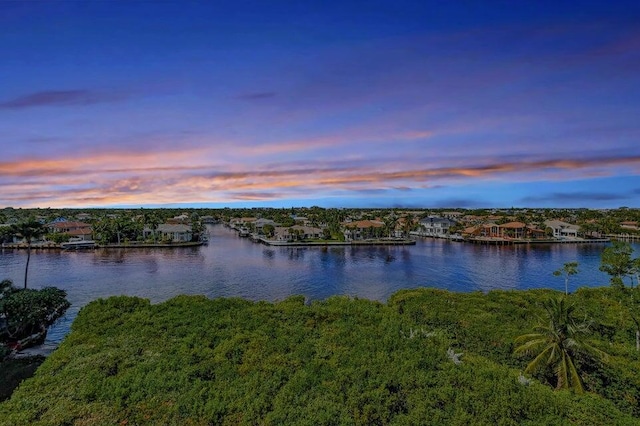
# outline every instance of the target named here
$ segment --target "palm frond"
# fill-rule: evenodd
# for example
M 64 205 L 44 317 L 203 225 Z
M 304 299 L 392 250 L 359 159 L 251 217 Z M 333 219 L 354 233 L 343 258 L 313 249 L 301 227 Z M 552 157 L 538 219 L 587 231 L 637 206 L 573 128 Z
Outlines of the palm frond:
M 543 362 L 547 356 L 547 354 L 553 350 L 551 345 L 546 348 L 537 356 L 529 363 L 525 369 L 525 373 L 529 374 L 543 367 L 544 366 L 548 365 L 548 360 L 545 362 Z
M 562 356 L 560 360 L 557 364 L 555 370 L 557 378 L 557 382 L 556 389 L 569 389 L 568 367 L 566 359 L 566 354 L 563 350 Z
M 565 358 L 569 373 L 570 380 L 569 387 L 574 390 L 578 393 L 583 393 L 584 389 L 579 375 L 574 363 L 570 356 L 566 356 Z
M 534 339 L 526 342 L 514 349 L 514 354 L 519 355 L 517 356 L 523 355 L 527 355 L 543 347 L 549 343 L 548 339 L 542 337 L 538 337 Z

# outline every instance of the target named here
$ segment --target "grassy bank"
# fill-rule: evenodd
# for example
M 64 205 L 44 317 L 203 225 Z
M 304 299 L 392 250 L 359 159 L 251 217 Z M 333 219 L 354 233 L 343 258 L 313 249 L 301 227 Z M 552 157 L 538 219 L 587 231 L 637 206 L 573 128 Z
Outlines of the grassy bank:
M 454 293 L 426 288 L 397 292 L 386 304 L 338 297 L 305 305 L 303 297 L 294 297 L 279 303 L 254 303 L 238 299 L 211 299 L 184 295 L 155 306 L 139 298 L 117 297 L 93 302 L 81 310 L 68 337 L 51 357 L 0 408 L 0 424 L 314 424 L 585 424 L 637 424 L 640 413 L 640 360 L 633 343 L 634 324 L 609 289 L 583 289 L 569 297 L 581 315 L 594 319 L 593 345 L 611 354 L 607 364 L 587 364 L 586 360 L 577 360 L 587 393 L 554 390 L 543 373 L 525 385 L 518 377 L 530 359 L 513 356 L 514 338 L 533 329 L 544 313 L 540 303 L 560 293 L 544 290 L 479 293 Z M 456 364 L 448 354 L 449 349 L 462 354 Z

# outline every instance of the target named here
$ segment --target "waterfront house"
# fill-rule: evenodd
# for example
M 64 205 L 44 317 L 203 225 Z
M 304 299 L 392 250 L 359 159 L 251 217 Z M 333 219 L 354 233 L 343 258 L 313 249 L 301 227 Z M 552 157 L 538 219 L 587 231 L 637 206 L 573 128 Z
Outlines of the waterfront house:
M 475 226 L 467 227 L 463 229 L 461 233 L 463 237 L 476 237 L 480 236 L 481 230 L 481 226 L 477 225 Z
M 557 220 L 548 220 L 544 222 L 545 226 L 551 228 L 553 231 L 553 236 L 559 239 L 572 238 L 576 238 L 579 230 L 579 226 L 565 222 Z
M 500 226 L 495 223 L 485 223 L 479 226 L 479 236 L 486 238 L 498 238 L 503 237 L 500 230 Z
M 277 226 L 277 224 L 274 220 L 262 218 L 255 220 L 254 225 L 256 231 L 262 231 L 264 226 L 267 225 Z
M 318 228 L 299 225 L 288 227 L 275 227 L 273 239 L 279 241 L 293 241 L 314 239 L 318 239 L 322 238 L 323 234 L 322 229 Z
M 529 238 L 536 239 L 546 239 L 546 234 L 545 230 L 539 228 L 534 225 L 527 225 L 526 233 Z
M 638 222 L 634 221 L 624 221 L 620 223 L 621 228 L 627 230 L 634 230 L 634 231 L 639 229 L 638 224 Z
M 344 234 L 347 241 L 369 239 L 382 236 L 384 226 L 385 226 L 384 222 L 376 220 L 359 220 L 359 221 L 344 223 L 343 226 L 345 227 Z
M 158 226 L 155 231 L 159 238 L 165 241 L 178 242 L 191 242 L 193 234 L 191 226 L 183 224 L 170 224 L 166 223 Z M 149 228 L 145 228 L 143 232 L 144 239 L 152 235 L 152 230 Z
M 527 228 L 525 223 L 519 222 L 509 222 L 499 226 L 499 233 L 502 238 L 509 238 L 520 239 L 525 238 Z
M 88 241 L 92 240 L 92 228 L 90 224 L 82 222 L 72 221 L 56 221 L 49 223 L 46 227 L 49 233 L 63 233 L 67 234 L 75 241 Z
M 424 236 L 443 237 L 449 234 L 449 228 L 456 223 L 451 219 L 434 216 L 429 216 L 429 217 L 421 219 L 419 223 L 418 235 Z
M 494 223 L 486 223 L 479 225 L 466 228 L 462 231 L 463 236 L 472 237 L 477 237 L 501 239 L 540 239 L 545 237 L 545 231 L 537 228 L 533 225 L 527 225 L 521 222 L 509 222 L 501 225 Z

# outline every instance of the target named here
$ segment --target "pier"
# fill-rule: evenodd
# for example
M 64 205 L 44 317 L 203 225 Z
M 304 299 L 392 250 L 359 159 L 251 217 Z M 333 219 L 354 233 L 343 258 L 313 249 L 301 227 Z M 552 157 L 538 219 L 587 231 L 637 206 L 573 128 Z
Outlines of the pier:
M 615 240 L 627 242 L 640 242 L 640 235 L 636 234 L 610 234 L 606 236 L 611 240 Z

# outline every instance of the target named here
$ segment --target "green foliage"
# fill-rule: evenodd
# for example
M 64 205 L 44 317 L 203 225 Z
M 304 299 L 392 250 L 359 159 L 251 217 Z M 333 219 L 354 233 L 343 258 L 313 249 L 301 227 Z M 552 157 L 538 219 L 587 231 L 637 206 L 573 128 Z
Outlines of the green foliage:
M 32 219 L 13 225 L 11 227 L 12 232 L 16 235 L 20 237 L 25 239 L 28 244 L 30 244 L 32 239 L 38 238 L 43 235 L 44 229 L 42 224 Z
M 81 310 L 67 338 L 10 400 L 0 404 L 0 425 L 29 424 L 348 424 L 526 424 L 635 424 L 640 398 L 640 360 L 624 346 L 633 326 L 626 322 L 608 289 L 579 291 L 569 297 L 595 320 L 594 339 L 610 344 L 611 362 L 601 369 L 577 359 L 587 393 L 580 395 L 554 389 L 535 380 L 527 386 L 517 381 L 525 363 L 512 355 L 514 338 L 536 324 L 535 318 L 545 312 L 540 303 L 558 293 L 546 290 L 457 294 L 439 290 L 423 289 L 397 292 L 386 304 L 339 296 L 307 305 L 303 296 L 292 297 L 276 304 L 235 299 L 210 299 L 200 296 L 180 296 L 158 305 L 134 297 L 114 297 L 93 302 Z M 459 365 L 447 357 L 448 348 L 463 354 Z
M 265 224 L 262 229 L 263 233 L 269 238 L 270 238 L 274 236 L 275 229 L 274 225 L 270 224 Z
M 568 262 L 563 265 L 563 267 L 553 272 L 553 276 L 564 276 L 565 280 L 565 295 L 569 294 L 568 293 L 568 285 L 569 277 L 575 275 L 579 272 L 577 268 L 578 266 L 578 262 Z
M 54 287 L 47 287 L 39 290 L 31 289 L 17 289 L 12 286 L 10 281 L 6 280 L 0 283 L 0 318 L 4 318 L 5 325 L 0 331 L 0 342 L 17 341 L 40 331 L 49 325 L 65 312 L 70 305 L 66 298 L 66 292 Z
M 610 275 L 612 280 L 612 284 L 620 286 L 623 285 L 623 278 L 631 275 L 635 272 L 634 267 L 636 263 L 631 257 L 633 249 L 629 243 L 618 241 L 613 241 L 611 246 L 604 249 L 601 258 L 601 263 L 600 270 Z
M 591 323 L 584 321 L 579 321 L 574 318 L 575 305 L 570 305 L 563 297 L 556 299 L 550 299 L 543 304 L 546 311 L 546 321 L 535 327 L 535 332 L 517 337 L 515 342 L 520 344 L 513 352 L 518 355 L 534 355 L 535 357 L 526 367 L 525 372 L 530 374 L 540 370 L 550 370 L 556 376 L 556 389 L 572 389 L 579 393 L 585 392 L 582 383 L 576 363 L 577 357 L 582 355 L 584 359 L 598 358 L 602 360 L 609 358 L 607 354 L 586 342 L 585 338 L 591 334 Z
M 45 237 L 47 241 L 49 241 L 53 242 L 57 244 L 68 242 L 71 236 L 67 233 L 50 233 L 45 236 Z

